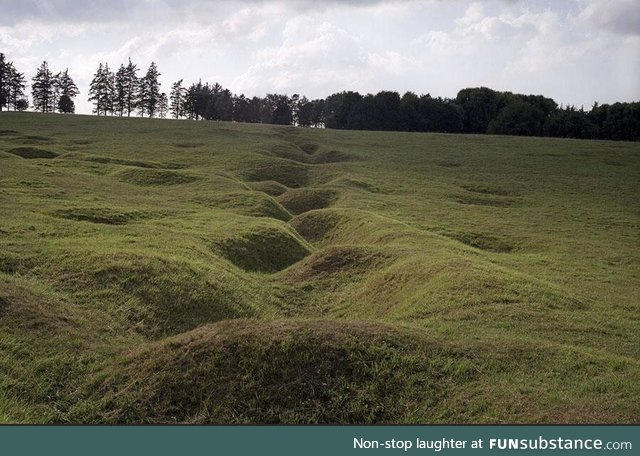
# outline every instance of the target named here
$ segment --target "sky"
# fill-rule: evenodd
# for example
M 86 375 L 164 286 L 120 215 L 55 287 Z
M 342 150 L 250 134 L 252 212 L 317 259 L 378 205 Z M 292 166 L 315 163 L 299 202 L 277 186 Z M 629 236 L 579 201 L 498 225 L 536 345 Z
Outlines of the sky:
M 168 93 L 173 82 L 183 78 L 185 86 L 199 80 L 218 83 L 236 93 L 263 96 L 268 93 L 305 94 L 310 100 L 348 89 L 371 94 L 385 89 L 453 98 L 461 88 L 485 86 L 498 90 L 550 96 L 560 104 L 589 108 L 596 102 L 640 101 L 640 0 L 498 0 L 476 1 L 450 0 L 254 0 L 250 1 L 184 0 L 93 1 L 77 0 L 0 0 L 0 49 L 29 80 L 44 59 L 55 72 L 68 68 L 81 92 L 76 101 L 77 113 L 91 113 L 91 106 L 87 99 L 88 85 L 100 62 L 107 62 L 114 70 L 131 58 L 143 72 L 153 60 L 158 64 L 162 89 Z

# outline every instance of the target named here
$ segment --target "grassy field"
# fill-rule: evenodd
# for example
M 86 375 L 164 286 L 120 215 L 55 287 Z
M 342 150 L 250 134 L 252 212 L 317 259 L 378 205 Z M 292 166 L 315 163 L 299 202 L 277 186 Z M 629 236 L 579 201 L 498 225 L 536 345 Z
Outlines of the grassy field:
M 618 423 L 640 421 L 640 143 L 486 136 L 316 130 L 262 125 L 11 113 L 0 113 L 0 422 L 152 423 Z

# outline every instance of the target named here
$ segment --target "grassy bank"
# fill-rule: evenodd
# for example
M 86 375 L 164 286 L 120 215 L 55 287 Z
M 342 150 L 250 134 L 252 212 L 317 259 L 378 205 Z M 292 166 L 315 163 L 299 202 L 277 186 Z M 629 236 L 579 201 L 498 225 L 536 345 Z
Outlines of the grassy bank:
M 637 422 L 640 417 L 640 224 L 640 145 L 635 143 L 485 136 L 315 130 L 262 125 L 11 113 L 0 113 L 0 422 L 393 423 Z

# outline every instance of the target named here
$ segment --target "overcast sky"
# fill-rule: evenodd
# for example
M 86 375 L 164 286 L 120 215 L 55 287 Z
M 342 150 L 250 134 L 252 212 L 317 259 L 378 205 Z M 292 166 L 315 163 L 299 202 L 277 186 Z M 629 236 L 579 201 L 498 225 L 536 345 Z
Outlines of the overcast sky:
M 116 69 L 130 57 L 145 71 L 151 60 L 158 63 L 164 91 L 176 80 L 217 82 L 235 92 L 261 96 L 267 93 L 299 93 L 315 99 L 344 89 L 375 93 L 381 90 L 411 91 L 453 98 L 461 87 L 487 86 L 498 90 L 547 95 L 561 103 L 589 107 L 595 102 L 640 101 L 640 0 L 602 0 L 532 1 L 505 0 L 473 1 L 453 0 L 349 0 L 315 1 L 310 0 L 250 1 L 180 0 L 101 1 L 65 0 L 0 0 L 0 51 L 31 79 L 39 63 L 45 58 L 54 72 L 68 68 L 82 92 L 76 101 L 77 112 L 88 113 L 91 109 L 87 99 L 88 84 L 100 61 Z

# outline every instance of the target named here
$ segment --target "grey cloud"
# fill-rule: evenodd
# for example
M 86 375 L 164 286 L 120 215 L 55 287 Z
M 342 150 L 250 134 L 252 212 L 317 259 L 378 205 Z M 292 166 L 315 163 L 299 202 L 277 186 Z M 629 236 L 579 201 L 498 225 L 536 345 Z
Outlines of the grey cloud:
M 640 35 L 640 0 L 620 0 L 613 2 L 606 0 L 594 0 L 580 13 L 580 18 L 589 24 L 597 28 L 619 35 Z
M 50 22 L 107 22 L 121 18 L 126 18 L 136 7 L 135 3 L 124 0 L 113 0 L 86 2 L 79 0 L 0 0 L 0 25 L 12 26 L 21 22 L 31 20 Z
M 383 3 L 390 3 L 388 0 L 330 0 L 319 2 L 312 0 L 175 0 L 144 0 L 138 1 L 116 0 L 101 0 L 88 2 L 84 0 L 0 0 L 0 25 L 11 26 L 24 21 L 33 20 L 48 22 L 108 22 L 128 19 L 135 15 L 144 16 L 145 12 L 163 10 L 179 15 L 188 10 L 196 10 L 200 6 L 209 8 L 214 7 L 239 7 L 269 3 L 281 4 L 298 11 L 311 9 L 320 10 L 335 6 L 367 7 Z M 398 0 L 392 3 L 409 3 L 416 0 Z

